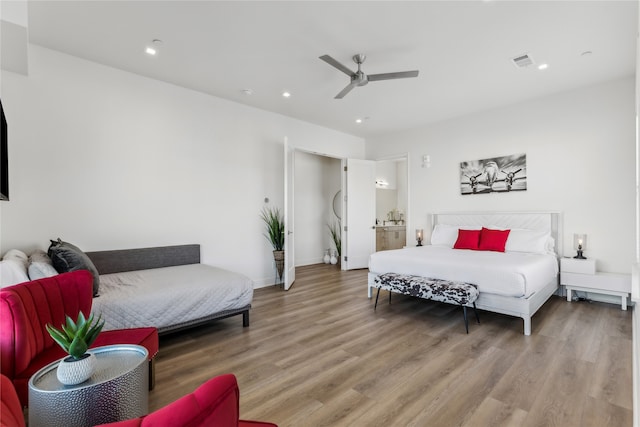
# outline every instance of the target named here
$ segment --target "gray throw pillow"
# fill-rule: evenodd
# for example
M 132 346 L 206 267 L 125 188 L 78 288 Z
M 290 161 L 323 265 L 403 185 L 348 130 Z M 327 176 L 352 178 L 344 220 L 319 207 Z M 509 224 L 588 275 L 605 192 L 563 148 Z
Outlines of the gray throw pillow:
M 99 286 L 99 274 L 93 263 L 84 252 L 74 245 L 63 241 L 58 238 L 57 241 L 51 240 L 51 244 L 48 250 L 48 254 L 55 269 L 60 273 L 82 270 L 86 270 L 90 271 L 93 277 L 93 297 L 98 296 Z

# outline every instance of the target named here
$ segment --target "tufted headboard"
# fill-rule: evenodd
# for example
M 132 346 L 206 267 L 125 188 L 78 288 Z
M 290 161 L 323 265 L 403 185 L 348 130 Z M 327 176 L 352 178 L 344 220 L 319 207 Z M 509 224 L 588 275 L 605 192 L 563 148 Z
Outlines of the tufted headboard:
M 525 212 L 492 212 L 451 212 L 435 213 L 429 214 L 429 223 L 432 229 L 438 224 L 443 224 L 461 226 L 482 226 L 489 227 L 493 226 L 513 229 L 518 228 L 549 232 L 551 236 L 555 241 L 555 250 L 556 254 L 563 255 L 563 245 L 562 216 L 561 212 L 555 211 Z

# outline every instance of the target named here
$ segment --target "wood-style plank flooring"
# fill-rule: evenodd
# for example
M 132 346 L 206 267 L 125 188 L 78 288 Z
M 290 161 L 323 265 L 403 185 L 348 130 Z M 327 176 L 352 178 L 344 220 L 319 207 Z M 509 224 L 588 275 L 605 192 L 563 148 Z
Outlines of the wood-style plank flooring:
M 470 315 L 469 334 L 465 333 L 460 307 L 397 295 L 388 303 L 388 295 L 383 291 L 376 312 L 366 294 L 367 270 L 345 272 L 326 264 L 297 268 L 295 285 L 288 291 L 276 286 L 255 290 L 250 327 L 243 329 L 241 315 L 161 338 L 156 367 L 156 387 L 150 394 L 150 410 L 155 410 L 187 394 L 209 378 L 224 373 L 234 373 L 238 378 L 241 396 L 240 411 L 242 418 L 269 421 L 285 426 L 535 426 L 623 427 L 632 425 L 632 369 L 631 312 L 607 303 L 570 302 L 553 296 L 534 317 L 532 336 L 524 337 L 522 319 L 480 311 L 480 325 Z

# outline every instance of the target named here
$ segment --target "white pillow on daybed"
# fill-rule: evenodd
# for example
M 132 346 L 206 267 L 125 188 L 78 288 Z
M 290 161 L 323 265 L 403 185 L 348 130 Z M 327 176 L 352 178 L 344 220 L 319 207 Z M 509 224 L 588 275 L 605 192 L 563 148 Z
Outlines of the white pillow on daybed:
M 0 262 L 0 287 L 4 287 L 29 281 L 29 278 L 27 273 L 28 257 L 24 252 L 16 249 L 11 249 L 5 254 Z
M 49 277 L 57 275 L 58 273 L 52 264 L 52 261 L 46 253 L 42 249 L 37 249 L 29 256 L 29 260 L 28 273 L 30 280 L 37 280 L 37 279 Z

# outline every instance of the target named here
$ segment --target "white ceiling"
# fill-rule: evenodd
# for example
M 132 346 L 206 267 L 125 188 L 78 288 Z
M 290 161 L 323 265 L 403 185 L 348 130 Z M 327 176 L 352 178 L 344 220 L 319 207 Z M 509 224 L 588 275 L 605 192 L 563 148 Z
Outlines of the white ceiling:
M 363 137 L 423 126 L 437 121 L 634 74 L 638 15 L 637 1 L 361 1 L 346 2 L 330 1 L 234 1 L 28 1 L 30 42 L 96 62 Z M 351 57 L 358 52 L 368 55 L 362 70 L 370 74 L 419 69 L 418 78 L 375 82 L 356 88 L 340 101 L 333 97 L 349 83 L 349 77 L 317 58 L 326 53 L 355 70 Z M 541 71 L 534 66 L 518 70 L 509 60 L 526 52 L 538 63 L 549 63 L 549 69 Z M 143 49 L 155 38 L 163 41 L 155 57 L 146 56 Z M 285 89 L 293 94 L 288 100 L 280 95 Z M 253 90 L 251 97 L 242 93 L 243 88 Z M 370 117 L 357 125 L 354 119 Z

